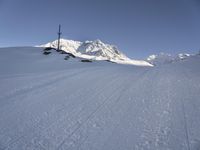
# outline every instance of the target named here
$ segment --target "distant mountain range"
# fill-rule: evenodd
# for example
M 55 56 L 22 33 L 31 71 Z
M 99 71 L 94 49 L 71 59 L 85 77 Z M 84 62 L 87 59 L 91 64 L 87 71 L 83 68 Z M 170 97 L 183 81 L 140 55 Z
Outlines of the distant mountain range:
M 160 65 L 167 64 L 183 60 L 193 55 L 186 53 L 182 53 L 177 55 L 173 55 L 164 53 L 162 53 L 151 55 L 145 60 L 136 60 L 128 58 L 128 57 L 119 50 L 116 46 L 108 44 L 103 43 L 101 40 L 87 41 L 83 42 L 71 40 L 64 39 L 60 39 L 60 49 L 77 57 L 90 60 L 105 60 L 121 64 L 128 64 L 140 66 L 156 66 Z M 57 40 L 54 41 L 46 44 L 38 46 L 40 47 L 46 47 L 57 48 Z
M 186 53 L 182 53 L 177 55 L 173 55 L 164 53 L 160 53 L 156 55 L 150 55 L 146 60 L 146 61 L 155 66 L 160 65 L 167 64 L 183 60 L 188 58 L 192 56 L 194 56 L 194 55 Z

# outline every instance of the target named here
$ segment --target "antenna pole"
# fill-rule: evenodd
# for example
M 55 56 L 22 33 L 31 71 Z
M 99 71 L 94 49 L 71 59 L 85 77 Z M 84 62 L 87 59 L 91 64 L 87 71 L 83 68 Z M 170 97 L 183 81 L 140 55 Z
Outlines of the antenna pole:
M 57 51 L 61 50 L 60 49 L 60 38 L 62 33 L 61 32 L 61 25 L 59 24 L 58 39 Z

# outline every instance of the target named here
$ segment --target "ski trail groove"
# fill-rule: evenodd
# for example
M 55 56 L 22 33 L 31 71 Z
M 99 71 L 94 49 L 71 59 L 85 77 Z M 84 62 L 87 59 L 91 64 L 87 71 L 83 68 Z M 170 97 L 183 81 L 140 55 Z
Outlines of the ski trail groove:
M 67 140 L 69 138 L 78 130 L 89 120 L 93 117 L 94 117 L 96 112 L 102 108 L 106 103 L 107 102 L 111 99 L 109 98 L 111 97 L 116 93 L 113 92 L 111 96 L 108 98 L 103 101 L 102 104 L 101 104 L 91 113 L 90 114 L 81 124 L 80 123 L 76 129 L 75 127 L 75 131 L 74 129 L 69 136 L 64 140 L 63 141 L 56 149 L 59 150 L 62 146 Z M 119 90 L 117 89 L 115 89 L 115 92 Z M 118 98 L 119 99 L 121 96 Z
M 0 97 L 0 99 L 4 99 L 8 100 L 9 99 L 17 96 L 23 94 L 30 92 L 32 92 L 32 90 L 33 90 L 44 87 L 62 80 L 66 78 L 67 78 L 80 74 L 78 73 L 82 73 L 85 71 L 83 70 L 84 71 L 79 71 L 75 73 L 73 73 L 67 76 L 66 75 L 56 76 L 56 77 L 52 75 L 53 76 L 52 79 L 47 78 L 49 79 L 47 80 L 43 83 L 40 83 L 33 86 L 29 85 L 29 87 L 22 87 L 16 91 L 15 92 L 11 92 L 6 95 L 2 97 Z
M 25 135 L 15 141 L 7 145 L 7 147 L 10 147 L 12 145 L 15 144 L 17 141 L 19 141 L 20 139 L 25 138 Z M 44 129 L 44 131 L 49 129 L 51 126 L 50 124 L 48 128 Z M 99 91 L 99 93 L 102 93 L 104 89 L 103 88 L 101 89 L 102 91 Z M 64 107 L 63 108 L 57 111 L 60 111 L 66 108 Z M 82 110 L 77 115 L 79 115 L 82 112 Z M 114 84 L 115 80 L 112 81 Z M 58 120 L 54 122 L 57 123 Z M 93 99 L 90 99 L 91 102 Z M 107 86 L 109 86 L 109 84 Z M 76 124 L 74 126 L 76 126 Z M 77 123 L 77 124 L 79 124 Z M 117 77 L 117 76 L 116 76 Z M 112 78 L 113 78 L 113 77 Z M 56 112 L 55 112 L 56 113 Z M 53 124 L 52 124 L 53 125 Z
M 85 120 L 80 124 L 79 125 L 76 129 L 75 127 L 75 131 L 74 129 L 71 134 L 68 135 L 66 139 L 62 141 L 62 143 L 55 149 L 57 150 L 61 149 L 63 145 L 64 145 L 67 140 L 68 139 L 73 136 L 73 134 L 77 131 L 87 122 L 92 118 L 95 117 L 95 113 L 101 109 L 111 98 L 114 94 L 115 96 L 115 92 L 117 92 L 118 91 L 119 93 L 118 89 L 115 89 L 115 90 L 110 97 L 104 100 L 103 103 L 98 106 Z M 123 95 L 124 92 L 125 93 L 132 85 L 132 83 L 129 83 L 128 87 L 125 87 L 120 90 L 120 94 L 121 92 L 122 94 L 119 95 L 117 99 L 114 104 L 116 105 L 116 102 L 117 104 L 120 100 L 120 99 Z M 146 73 L 147 71 L 138 76 L 139 77 Z

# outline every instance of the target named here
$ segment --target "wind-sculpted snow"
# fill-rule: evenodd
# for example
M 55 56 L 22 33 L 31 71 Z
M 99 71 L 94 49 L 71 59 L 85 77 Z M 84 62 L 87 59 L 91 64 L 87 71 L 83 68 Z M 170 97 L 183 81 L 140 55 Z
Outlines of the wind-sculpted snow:
M 41 54 L 42 48 L 12 48 L 0 49 L 0 125 L 0 150 L 41 150 L 39 149 L 47 150 L 198 150 L 200 147 L 200 85 L 200 56 L 195 56 L 176 63 L 155 67 L 139 67 L 128 65 L 122 65 L 105 62 L 100 62 L 84 63 L 75 59 L 64 60 L 64 55 L 60 55 L 55 52 L 48 56 Z

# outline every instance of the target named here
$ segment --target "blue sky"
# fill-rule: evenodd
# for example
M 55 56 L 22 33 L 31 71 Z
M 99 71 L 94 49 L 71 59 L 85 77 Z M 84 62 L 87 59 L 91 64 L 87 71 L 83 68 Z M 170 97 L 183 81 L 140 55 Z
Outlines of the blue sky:
M 48 42 L 57 39 L 57 32 L 58 24 L 62 24 L 63 39 L 64 38 L 83 41 L 88 40 L 101 39 L 103 42 L 117 45 L 119 49 L 131 58 L 144 58 L 151 54 L 162 52 L 175 54 L 185 52 L 194 53 L 200 49 L 200 0 L 0 0 L 0 47 L 15 46 L 30 46 L 47 43 Z

